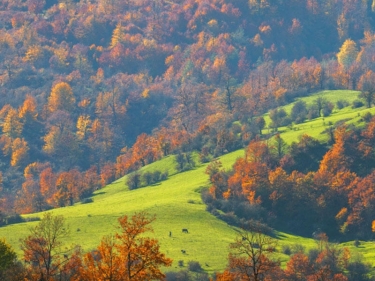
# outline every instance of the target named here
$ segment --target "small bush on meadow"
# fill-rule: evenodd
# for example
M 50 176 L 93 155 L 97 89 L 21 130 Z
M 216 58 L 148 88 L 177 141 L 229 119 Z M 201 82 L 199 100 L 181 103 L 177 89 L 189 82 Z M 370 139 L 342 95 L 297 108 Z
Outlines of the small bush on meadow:
M 176 167 L 178 171 L 186 171 L 192 169 L 194 166 L 195 168 L 195 163 L 193 159 L 192 155 L 190 152 L 184 153 L 179 152 L 176 156 L 177 167 L 176 165 Z
M 93 201 L 93 199 L 91 198 L 83 198 L 81 201 L 82 204 L 86 204 L 94 202 Z
M 197 281 L 199 280 L 194 278 L 189 274 L 188 270 L 180 270 L 182 271 L 174 272 L 168 272 L 164 275 L 166 275 L 166 281 Z M 208 278 L 207 281 L 209 280 Z M 203 279 L 201 280 L 203 281 Z
M 307 117 L 308 110 L 307 109 L 306 103 L 303 101 L 297 101 L 293 106 L 291 112 L 291 119 L 297 124 L 303 123 L 304 121 Z
M 358 100 L 354 100 L 352 103 L 352 107 L 353 109 L 363 107 L 364 105 L 364 103 L 362 101 Z
M 39 221 L 42 219 L 39 217 L 29 217 L 24 219 L 26 220 L 24 221 L 29 222 Z
M 168 175 L 169 175 L 168 171 L 166 171 L 160 175 L 160 179 L 161 181 L 166 180 L 168 179 Z
M 199 262 L 197 261 L 189 261 L 188 263 L 188 267 L 189 271 L 198 272 L 204 271 L 203 270 Z
M 153 172 L 152 175 L 152 179 L 153 183 L 159 182 L 161 179 L 161 173 L 162 175 L 161 171 L 157 170 Z
M 143 181 L 147 184 L 145 185 L 150 185 L 155 182 L 153 179 L 153 174 L 150 172 L 145 172 L 142 177 L 143 177 Z
M 308 110 L 307 118 L 310 120 L 314 119 L 319 117 L 319 111 L 317 106 L 315 105 L 313 105 L 309 107 Z
M 336 103 L 337 110 L 338 109 L 343 109 L 345 107 L 349 106 L 349 103 L 345 100 L 338 100 Z
M 134 173 L 128 176 L 127 184 L 130 190 L 136 189 L 140 187 L 141 187 L 141 174 L 140 174 L 137 172 Z
M 360 242 L 358 239 L 356 239 L 353 244 L 354 244 L 355 247 L 359 247 L 361 243 Z
M 4 224 L 9 225 L 9 224 L 13 224 L 20 223 L 25 221 L 24 218 L 23 218 L 18 214 L 14 214 L 12 215 L 8 215 L 8 216 L 4 218 Z
M 332 113 L 334 106 L 331 102 L 326 102 L 328 103 L 325 103 L 322 109 L 322 113 L 324 117 L 326 117 L 330 115 Z

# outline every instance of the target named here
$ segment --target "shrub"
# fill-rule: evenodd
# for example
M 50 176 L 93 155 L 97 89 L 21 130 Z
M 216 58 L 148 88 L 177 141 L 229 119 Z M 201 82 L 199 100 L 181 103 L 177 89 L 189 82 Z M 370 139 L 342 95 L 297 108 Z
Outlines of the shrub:
M 308 108 L 308 112 L 307 116 L 309 120 L 311 120 L 319 117 L 319 111 L 317 106 L 313 105 Z
M 178 171 L 182 171 L 184 169 L 186 160 L 184 154 L 180 152 L 176 155 L 177 169 Z
M 345 100 L 338 100 L 336 103 L 336 107 L 339 109 L 341 109 L 348 106 L 350 104 Z
M 287 126 L 291 124 L 292 123 L 292 119 L 291 118 L 287 116 L 288 117 L 283 118 L 281 121 L 281 126 Z
M 326 102 L 328 103 L 325 103 L 322 109 L 322 113 L 324 117 L 328 116 L 332 113 L 334 106 L 331 102 Z
M 42 219 L 39 217 L 30 217 L 23 219 L 27 222 L 41 221 L 40 220 Z
M 93 201 L 93 199 L 91 198 L 83 198 L 81 201 L 82 204 L 86 204 L 94 202 Z
M 13 215 L 9 215 L 4 218 L 4 224 L 9 225 L 9 224 L 13 224 L 20 223 L 25 221 L 26 220 L 19 215 L 20 214 L 11 214 Z
M 347 273 L 348 281 L 369 281 L 374 280 L 371 276 L 370 272 L 372 271 L 371 265 L 363 263 L 360 259 L 355 261 L 350 262 L 347 266 Z
M 159 182 L 161 179 L 161 171 L 157 170 L 153 172 L 152 175 L 152 179 L 154 183 Z
M 188 263 L 188 267 L 189 271 L 198 272 L 204 271 L 203 270 L 199 262 L 195 261 L 189 261 Z
M 254 220 L 250 219 L 252 220 L 248 220 L 245 224 L 246 229 L 247 229 L 250 231 L 254 231 L 271 236 L 274 235 L 274 231 L 272 228 L 265 224 L 259 221 Z
M 357 247 L 359 247 L 360 243 L 361 244 L 359 240 L 357 238 L 354 242 L 354 246 Z
M 178 272 L 168 272 L 164 275 L 166 275 L 166 281 L 185 281 L 194 280 L 189 276 L 189 272 L 186 270 L 182 270 Z M 196 280 L 198 279 L 193 279 Z
M 291 112 L 291 119 L 297 124 L 304 122 L 305 118 L 306 119 L 308 111 L 306 105 L 307 104 L 303 101 L 297 101 L 293 106 Z
M 358 100 L 354 100 L 352 103 L 352 107 L 353 109 L 355 108 L 359 108 L 364 106 L 364 103 L 362 101 Z
M 291 255 L 292 251 L 290 246 L 288 245 L 283 245 L 282 248 L 282 252 L 287 255 Z
M 138 173 L 136 172 L 128 176 L 127 184 L 130 190 L 136 189 L 140 187 L 141 185 L 141 175 Z
M 364 121 L 366 122 L 370 122 L 370 121 L 372 118 L 372 114 L 370 112 L 366 112 L 363 116 Z
M 160 179 L 161 181 L 166 180 L 168 179 L 168 175 L 169 175 L 168 171 L 166 171 L 160 175 Z
M 145 185 L 150 185 L 155 182 L 157 182 L 153 180 L 153 174 L 150 172 L 145 172 L 143 175 L 143 181 L 147 184 Z
M 231 225 L 238 225 L 239 221 L 239 220 L 235 215 L 233 212 L 227 212 L 229 213 L 225 213 L 220 215 L 220 219 L 221 219 L 227 223 Z
M 287 114 L 285 110 L 283 109 L 274 109 L 269 112 L 269 116 L 272 121 L 270 125 L 270 127 L 276 129 L 281 126 L 286 126 L 287 124 L 286 123 L 289 121 L 285 121 L 283 120 L 287 118 Z M 291 119 L 289 118 L 288 118 L 289 120 Z
M 191 169 L 195 166 L 195 162 L 194 161 L 191 153 L 190 152 L 186 153 L 181 153 L 181 152 L 176 155 L 177 169 L 179 171 L 185 171 Z

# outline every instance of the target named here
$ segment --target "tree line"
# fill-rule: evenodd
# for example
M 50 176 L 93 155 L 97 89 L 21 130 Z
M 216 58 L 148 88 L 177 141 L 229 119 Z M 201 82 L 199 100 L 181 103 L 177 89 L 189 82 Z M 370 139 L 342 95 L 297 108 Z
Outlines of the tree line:
M 18 281 L 24 280 L 47 281 L 67 280 L 72 281 L 89 280 L 128 281 L 132 280 L 201 281 L 223 281 L 246 280 L 252 281 L 271 280 L 312 280 L 359 281 L 373 280 L 370 276 L 370 266 L 364 263 L 358 258 L 352 258 L 348 248 L 340 248 L 335 244 L 328 242 L 328 238 L 323 232 L 317 232 L 315 238 L 316 246 L 307 252 L 302 245 L 287 246 L 280 249 L 278 239 L 265 235 L 258 231 L 249 232 L 244 230 L 240 231 L 234 241 L 230 245 L 227 268 L 222 273 L 214 273 L 211 277 L 203 271 L 199 262 L 189 261 L 189 272 L 183 271 L 162 273 L 161 267 L 166 268 L 172 265 L 172 260 L 161 253 L 158 241 L 145 235 L 153 230 L 151 224 L 156 218 L 142 211 L 131 216 L 123 216 L 118 219 L 118 231 L 114 234 L 103 237 L 97 248 L 85 253 L 80 246 L 63 247 L 63 240 L 69 236 L 69 228 L 63 216 L 55 216 L 50 213 L 45 213 L 37 225 L 29 229 L 29 235 L 19 240 L 23 253 L 22 262 L 18 260 L 13 248 L 4 240 L 0 240 L 0 276 L 1 280 Z M 291 256 L 284 270 L 280 266 L 280 261 L 274 256 L 277 251 Z
M 288 147 L 280 135 L 276 135 L 272 141 L 266 142 L 259 140 L 251 141 L 246 149 L 244 157 L 237 160 L 231 171 L 223 171 L 220 161 L 215 160 L 211 162 L 206 171 L 212 184 L 208 192 L 202 196 L 208 205 L 208 210 L 228 221 L 238 225 L 244 224 L 251 225 L 256 221 L 264 225 L 264 230 L 268 226 L 302 235 L 309 236 L 318 229 L 325 232 L 331 237 L 338 240 L 359 239 L 372 239 L 375 225 L 373 193 L 374 165 L 373 136 L 374 119 L 372 117 L 363 129 L 342 125 L 328 132 L 332 137 L 333 144 L 329 147 L 306 135 L 301 136 L 298 142 L 294 142 Z M 226 215 L 220 214 L 217 210 L 225 211 Z

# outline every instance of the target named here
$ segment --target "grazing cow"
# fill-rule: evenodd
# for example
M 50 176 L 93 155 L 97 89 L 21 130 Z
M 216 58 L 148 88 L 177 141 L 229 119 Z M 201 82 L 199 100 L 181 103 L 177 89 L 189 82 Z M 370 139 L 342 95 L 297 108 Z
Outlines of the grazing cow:
M 185 254 L 186 254 L 186 251 L 185 250 L 181 250 L 182 253 Z
M 184 233 L 189 233 L 187 228 L 183 228 L 182 231 Z
M 173 236 L 172 235 L 172 232 L 170 230 L 169 232 L 169 237 Z

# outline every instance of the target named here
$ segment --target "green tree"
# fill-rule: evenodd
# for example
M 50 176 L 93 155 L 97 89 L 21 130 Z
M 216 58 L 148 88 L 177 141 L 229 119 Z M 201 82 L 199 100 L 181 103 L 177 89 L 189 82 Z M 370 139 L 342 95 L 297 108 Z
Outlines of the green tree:
M 0 279 L 2 280 L 6 280 L 1 278 L 3 277 L 5 271 L 11 267 L 15 265 L 17 257 L 15 252 L 12 248 L 5 240 L 6 239 L 0 239 Z
M 278 158 L 279 159 L 281 159 L 283 157 L 288 146 L 284 139 L 281 138 L 280 134 L 276 134 L 276 135 L 273 140 L 273 146 L 275 151 Z
M 293 106 L 291 112 L 291 117 L 293 121 L 297 124 L 304 122 L 304 121 L 307 117 L 308 110 L 305 102 L 300 100 L 301 101 L 297 101 Z
M 287 116 L 287 114 L 285 110 L 281 108 L 282 109 L 274 109 L 270 111 L 269 116 L 272 121 L 271 125 L 276 131 L 277 129 L 277 128 L 283 125 L 287 125 L 284 122 L 284 121 Z
M 263 117 L 259 117 L 255 119 L 255 124 L 259 131 L 259 134 L 262 135 L 262 131 L 264 128 L 266 124 L 266 123 Z
M 318 98 L 314 100 L 314 103 L 317 108 L 319 116 L 321 116 L 322 110 L 327 103 L 327 101 L 324 97 L 320 96 L 318 96 Z
M 359 83 L 359 88 L 361 91 L 361 95 L 360 93 L 359 97 L 364 99 L 368 108 L 370 108 L 375 98 L 375 73 L 370 70 L 365 73 L 365 74 L 361 76 Z

